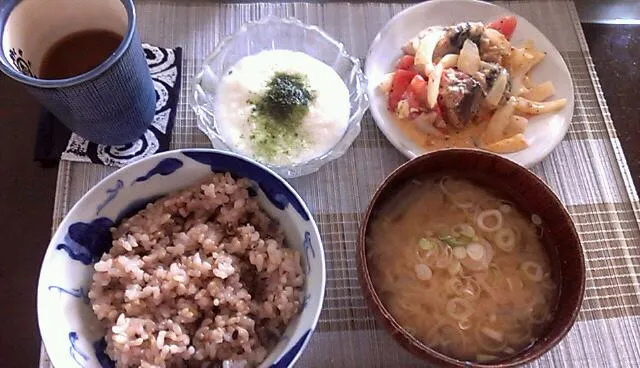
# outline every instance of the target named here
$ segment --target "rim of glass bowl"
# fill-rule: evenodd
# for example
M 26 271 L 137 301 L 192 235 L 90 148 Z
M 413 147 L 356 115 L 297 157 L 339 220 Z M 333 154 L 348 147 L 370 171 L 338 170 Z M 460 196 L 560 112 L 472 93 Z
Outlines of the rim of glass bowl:
M 287 165 L 274 165 L 254 157 L 252 158 L 287 178 L 292 178 L 310 174 L 316 171 L 329 162 L 341 157 L 353 143 L 361 131 L 361 122 L 365 112 L 370 107 L 366 89 L 367 80 L 359 59 L 350 55 L 342 43 L 336 40 L 318 26 L 308 25 L 293 17 L 284 18 L 269 15 L 256 21 L 250 21 L 244 24 L 235 32 L 225 37 L 204 60 L 199 71 L 193 79 L 193 90 L 189 97 L 189 102 L 197 117 L 197 126 L 210 140 L 214 148 L 224 149 L 238 154 L 245 155 L 229 144 L 224 139 L 218 132 L 217 122 L 212 107 L 209 111 L 205 106 L 213 102 L 213 96 L 204 91 L 200 84 L 210 62 L 234 42 L 238 35 L 246 32 L 255 27 L 260 27 L 270 24 L 285 24 L 318 33 L 323 39 L 330 43 L 337 49 L 339 58 L 347 59 L 351 63 L 350 76 L 355 82 L 355 90 L 357 94 L 354 103 L 356 107 L 349 117 L 348 125 L 342 137 L 334 144 L 330 150 L 321 155 L 304 162 Z M 351 102 L 350 109 L 354 109 Z M 350 96 L 354 92 L 350 90 Z

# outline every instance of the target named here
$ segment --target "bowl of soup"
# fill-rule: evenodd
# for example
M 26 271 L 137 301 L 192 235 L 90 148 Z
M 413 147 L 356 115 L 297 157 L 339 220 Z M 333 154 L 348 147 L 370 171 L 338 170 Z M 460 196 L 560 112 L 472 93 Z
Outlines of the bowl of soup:
M 364 216 L 358 239 L 358 265 L 360 282 L 366 299 L 377 318 L 400 344 L 429 363 L 443 367 L 513 367 L 532 361 L 552 348 L 568 333 L 578 315 L 584 294 L 585 272 L 583 253 L 575 227 L 566 209 L 548 186 L 529 170 L 495 154 L 473 149 L 449 149 L 429 153 L 405 163 L 388 176 L 377 189 Z

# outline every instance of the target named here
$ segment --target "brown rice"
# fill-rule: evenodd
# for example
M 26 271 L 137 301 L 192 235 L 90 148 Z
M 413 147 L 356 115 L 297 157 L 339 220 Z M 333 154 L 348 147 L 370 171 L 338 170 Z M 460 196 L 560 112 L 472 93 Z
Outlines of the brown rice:
M 95 314 L 107 329 L 107 353 L 116 363 L 116 367 L 215 367 L 219 366 L 252 367 L 262 362 L 300 307 L 304 279 L 299 252 L 285 247 L 283 234 L 277 223 L 261 210 L 256 199 L 249 195 L 250 182 L 245 179 L 234 179 L 228 173 L 215 175 L 203 184 L 175 193 L 156 201 L 112 230 L 113 242 L 111 250 L 97 263 L 89 296 Z

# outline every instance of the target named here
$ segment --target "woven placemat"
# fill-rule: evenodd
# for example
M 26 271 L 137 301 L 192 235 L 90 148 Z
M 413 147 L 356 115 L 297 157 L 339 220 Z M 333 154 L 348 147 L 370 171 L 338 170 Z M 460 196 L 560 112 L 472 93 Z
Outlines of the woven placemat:
M 545 181 L 568 207 L 582 239 L 587 265 L 587 279 L 585 299 L 578 321 L 564 341 L 530 366 L 621 367 L 640 367 L 640 253 L 639 202 L 588 51 L 573 1 L 540 1 L 495 2 L 526 18 L 546 34 L 565 58 L 573 78 L 576 95 L 574 117 L 567 136 L 549 157 L 532 169 Z M 376 127 L 370 115 L 366 113 L 361 134 L 345 156 L 331 163 L 315 174 L 293 180 L 293 184 L 313 211 L 323 237 L 327 259 L 326 297 L 318 328 L 297 364 L 301 367 L 400 367 L 421 366 L 421 362 L 399 347 L 375 321 L 365 304 L 358 284 L 355 258 L 356 236 L 360 217 L 378 183 L 392 170 L 406 160 L 387 141 Z M 172 141 L 172 148 L 209 147 L 209 140 L 197 129 L 196 118 L 186 102 L 191 90 L 191 79 L 204 58 L 218 41 L 248 21 L 270 14 L 296 17 L 304 22 L 319 25 L 342 42 L 353 55 L 363 58 L 375 34 L 391 17 L 410 4 L 374 3 L 356 3 L 219 4 L 200 2 L 137 1 L 140 31 L 144 39 L 157 44 L 178 44 L 184 46 L 183 85 Z M 62 162 L 59 169 L 53 226 L 54 230 L 70 207 L 90 188 L 115 169 L 91 164 Z M 41 367 L 50 368 L 50 363 L 43 348 Z

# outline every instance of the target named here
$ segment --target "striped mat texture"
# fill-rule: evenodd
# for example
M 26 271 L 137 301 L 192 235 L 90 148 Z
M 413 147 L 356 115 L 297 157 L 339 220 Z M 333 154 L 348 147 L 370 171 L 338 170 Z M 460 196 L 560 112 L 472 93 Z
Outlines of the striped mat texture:
M 526 18 L 539 28 L 561 52 L 573 77 L 575 93 L 574 117 L 567 136 L 548 158 L 532 168 L 554 191 L 568 208 L 580 235 L 586 256 L 587 276 L 585 300 L 577 323 L 561 343 L 530 366 L 535 367 L 567 366 L 578 367 L 640 367 L 640 204 L 586 44 L 573 1 L 532 0 L 495 2 Z M 291 181 L 313 212 L 323 237 L 327 261 L 327 285 L 325 301 L 318 328 L 296 366 L 301 367 L 404 367 L 422 366 L 421 362 L 402 349 L 374 320 L 363 299 L 357 278 L 355 251 L 359 221 L 378 183 L 405 159 L 383 136 L 367 112 L 363 121 L 363 130 L 353 146 L 343 157 L 329 164 L 314 174 Z M 195 116 L 188 104 L 194 74 L 218 42 L 246 22 L 270 14 L 295 17 L 306 23 L 317 24 L 345 44 L 351 54 L 363 59 L 377 31 L 395 14 L 411 4 L 389 3 L 290 3 L 224 4 L 200 1 L 141 1 L 136 1 L 139 18 L 139 31 L 144 41 L 165 47 L 182 46 L 184 51 L 182 90 L 172 141 L 172 148 L 210 147 L 208 139 L 197 129 Z M 76 200 L 115 168 L 91 164 L 63 161 L 59 166 L 53 231 Z M 51 364 L 43 347 L 40 368 L 50 368 Z

